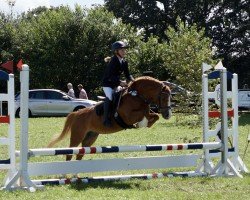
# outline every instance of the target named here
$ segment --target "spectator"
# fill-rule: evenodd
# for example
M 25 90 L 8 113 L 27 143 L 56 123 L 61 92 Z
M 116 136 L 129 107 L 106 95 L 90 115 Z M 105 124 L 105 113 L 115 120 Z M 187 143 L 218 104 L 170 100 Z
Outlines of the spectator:
M 82 99 L 88 99 L 87 93 L 86 92 L 83 88 L 83 85 L 81 84 L 78 85 L 79 93 L 79 98 Z
M 73 98 L 75 98 L 75 93 L 74 92 L 73 85 L 70 83 L 67 84 L 68 90 L 68 95 Z

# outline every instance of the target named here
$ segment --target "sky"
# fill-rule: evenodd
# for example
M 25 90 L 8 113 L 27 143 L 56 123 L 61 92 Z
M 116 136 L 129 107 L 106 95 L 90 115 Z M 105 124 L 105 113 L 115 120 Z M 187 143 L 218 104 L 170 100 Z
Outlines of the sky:
M 72 8 L 74 8 L 74 5 L 77 4 L 82 5 L 80 6 L 85 6 L 89 8 L 94 4 L 104 4 L 104 0 L 0 0 L 0 11 L 7 13 L 5 14 L 10 14 L 11 12 L 10 5 L 9 7 L 8 2 L 15 2 L 15 4 L 13 8 L 13 14 L 16 15 L 21 13 L 30 9 L 33 9 L 40 6 L 44 6 L 49 7 L 51 6 L 56 7 L 62 5 L 68 5 Z

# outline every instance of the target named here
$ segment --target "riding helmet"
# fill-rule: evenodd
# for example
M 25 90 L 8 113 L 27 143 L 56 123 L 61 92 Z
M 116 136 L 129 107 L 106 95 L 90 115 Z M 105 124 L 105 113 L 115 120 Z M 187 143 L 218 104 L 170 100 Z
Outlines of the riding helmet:
M 111 47 L 112 52 L 113 51 L 124 48 L 128 48 L 128 45 L 125 43 L 121 41 L 117 41 L 113 43 Z

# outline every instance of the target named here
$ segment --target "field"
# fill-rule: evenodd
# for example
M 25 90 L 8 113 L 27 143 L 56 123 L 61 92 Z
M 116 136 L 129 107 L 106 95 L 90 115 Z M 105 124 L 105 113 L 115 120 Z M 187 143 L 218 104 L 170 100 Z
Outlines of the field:
M 148 180 L 131 180 L 120 182 L 111 182 L 84 184 L 76 184 L 60 186 L 48 186 L 43 190 L 32 193 L 25 191 L 18 191 L 12 192 L 0 191 L 0 199 L 17 200 L 34 199 L 32 200 L 75 199 L 117 199 L 121 200 L 126 199 L 181 199 L 204 199 L 238 199 L 249 199 L 250 191 L 250 173 L 243 174 L 244 178 L 227 178 L 223 177 L 217 178 L 198 177 L 194 178 L 168 178 Z M 152 144 L 202 142 L 202 128 L 194 123 L 197 119 L 197 116 L 184 117 L 179 115 L 174 115 L 168 122 L 161 119 L 150 129 L 146 128 L 134 130 L 126 130 L 118 133 L 107 135 L 100 135 L 94 146 L 100 146 Z M 29 148 L 41 148 L 46 146 L 52 137 L 60 132 L 63 126 L 65 118 L 31 118 L 29 121 Z M 240 115 L 239 133 L 240 145 L 240 155 L 242 158 L 247 145 L 247 137 L 250 132 L 250 114 L 245 113 Z M 127 153 L 95 155 L 86 155 L 84 159 L 92 159 L 114 157 L 126 157 L 163 154 L 163 152 L 139 152 L 135 153 Z M 115 172 L 112 174 L 122 174 L 143 173 L 169 171 L 186 171 L 190 169 L 164 169 L 155 171 L 147 170 L 127 172 Z M 31 161 L 44 161 L 65 160 L 62 155 L 57 157 L 44 157 L 32 158 Z M 250 146 L 245 153 L 244 161 L 249 170 L 250 168 Z M 68 147 L 68 138 L 59 143 L 57 147 Z M 1 125 L 0 136 L 3 136 L 7 128 Z M 170 152 L 169 154 L 177 154 L 192 153 L 196 151 L 180 152 Z M 2 147 L 0 150 L 0 158 L 3 158 L 6 151 Z M 0 178 L 1 184 L 5 175 L 4 171 L 0 171 Z M 16 121 L 16 131 L 21 130 L 18 118 Z M 101 174 L 81 174 L 81 176 L 92 176 Z M 113 173 L 101 173 L 105 175 Z M 16 147 L 19 149 L 19 142 Z

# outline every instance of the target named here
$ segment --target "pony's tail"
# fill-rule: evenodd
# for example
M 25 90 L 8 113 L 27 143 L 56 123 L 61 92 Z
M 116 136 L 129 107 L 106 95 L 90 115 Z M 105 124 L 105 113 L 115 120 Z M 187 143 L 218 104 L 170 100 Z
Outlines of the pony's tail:
M 63 139 L 69 132 L 71 128 L 72 123 L 74 120 L 75 113 L 73 112 L 68 115 L 66 120 L 64 126 L 63 130 L 60 135 L 56 136 L 48 145 L 47 147 L 49 148 L 54 146 L 57 143 Z

